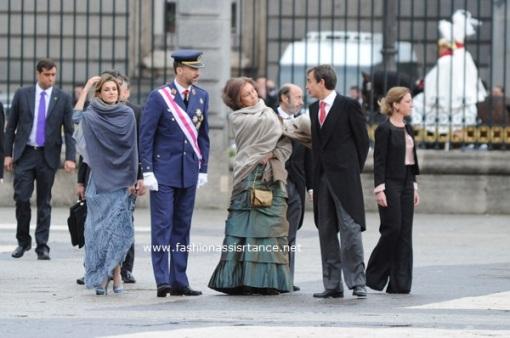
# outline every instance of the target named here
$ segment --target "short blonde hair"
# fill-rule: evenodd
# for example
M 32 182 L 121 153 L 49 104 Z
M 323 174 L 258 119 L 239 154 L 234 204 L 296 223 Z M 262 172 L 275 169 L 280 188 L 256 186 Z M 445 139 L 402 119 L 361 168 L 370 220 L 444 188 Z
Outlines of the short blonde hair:
M 379 100 L 378 102 L 381 112 L 389 116 L 393 115 L 393 104 L 401 102 L 401 101 L 406 94 L 411 94 L 410 89 L 406 87 L 391 87 L 388 91 L 385 97 Z

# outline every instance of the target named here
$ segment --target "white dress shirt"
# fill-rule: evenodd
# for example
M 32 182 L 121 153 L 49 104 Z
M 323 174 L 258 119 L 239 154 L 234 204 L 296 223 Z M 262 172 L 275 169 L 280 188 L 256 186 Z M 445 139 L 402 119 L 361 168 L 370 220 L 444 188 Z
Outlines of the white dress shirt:
M 191 91 L 191 86 L 190 86 L 186 88 L 182 87 L 175 79 L 174 82 L 174 83 L 180 95 L 182 100 L 184 101 L 185 98 L 184 97 L 183 92 L 186 90 L 188 90 L 188 98 L 190 97 Z
M 29 139 L 27 143 L 32 146 L 36 146 L 36 138 L 38 119 L 38 115 L 39 107 L 41 92 L 45 91 L 46 93 L 45 99 L 46 105 L 46 109 L 45 116 L 47 116 L 51 97 L 52 91 L 52 87 L 48 88 L 49 89 L 44 90 L 40 87 L 38 83 L 36 83 L 35 92 L 35 99 L 34 116 L 33 123 Z
M 284 112 L 280 106 L 277 108 L 278 114 L 283 120 L 293 119 L 294 117 L 294 115 L 286 113 L 285 110 Z
M 327 117 L 332 106 L 337 95 L 336 91 L 334 90 L 330 92 L 330 93 L 327 97 L 322 100 L 319 101 L 325 103 L 325 107 L 326 117 L 324 121 L 326 121 Z M 320 107 L 319 110 L 318 114 L 321 114 L 320 113 Z M 319 116 L 321 115 L 317 115 Z

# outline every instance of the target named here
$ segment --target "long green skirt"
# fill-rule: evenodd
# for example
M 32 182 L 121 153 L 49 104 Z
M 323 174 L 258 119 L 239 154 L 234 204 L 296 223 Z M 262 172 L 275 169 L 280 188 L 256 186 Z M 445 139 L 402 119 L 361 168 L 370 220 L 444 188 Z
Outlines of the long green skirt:
M 276 294 L 291 291 L 293 283 L 289 269 L 288 222 L 286 218 L 287 208 L 287 197 L 286 190 L 282 182 L 275 182 L 268 186 L 261 182 L 261 175 L 256 174 L 256 169 L 242 182 L 243 190 L 232 197 L 225 229 L 225 238 L 223 242 L 221 259 L 213 273 L 209 282 L 209 287 L 215 290 L 229 294 Z M 250 197 L 254 179 L 256 188 L 262 187 L 271 189 L 273 193 L 273 202 L 271 207 L 257 208 L 251 207 Z

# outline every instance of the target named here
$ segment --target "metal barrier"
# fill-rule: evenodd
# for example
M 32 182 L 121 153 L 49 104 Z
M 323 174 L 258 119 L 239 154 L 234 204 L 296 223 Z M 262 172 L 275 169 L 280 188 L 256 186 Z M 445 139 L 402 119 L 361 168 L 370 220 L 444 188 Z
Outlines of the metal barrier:
M 494 144 L 494 149 L 508 149 L 508 128 L 510 124 L 510 100 L 507 93 L 498 93 L 498 86 L 510 88 L 508 43 L 510 35 L 510 0 L 238 0 L 223 0 L 231 3 L 231 63 L 233 76 L 243 75 L 268 79 L 267 96 L 274 96 L 274 89 L 286 82 L 292 82 L 304 87 L 306 82 L 306 69 L 322 62 L 335 66 L 339 79 L 337 89 L 343 95 L 363 93 L 363 104 L 369 126 L 375 125 L 382 118 L 377 112 L 377 99 L 392 86 L 398 84 L 412 87 L 416 94 L 424 90 L 414 101 L 418 109 L 421 104 L 422 114 L 413 116 L 413 122 L 423 146 Z M 0 42 L 5 48 L 0 49 L 0 100 L 8 107 L 13 94 L 18 87 L 33 82 L 35 62 L 42 57 L 52 57 L 59 65 L 57 85 L 68 91 L 77 83 L 83 83 L 90 75 L 114 68 L 131 77 L 132 97 L 137 103 L 143 103 L 150 89 L 164 82 L 174 74 L 169 53 L 178 46 L 175 32 L 179 29 L 179 9 L 187 0 L 2 0 L 0 4 Z M 451 77 L 444 71 L 420 88 L 420 79 L 426 79 L 434 69 L 439 69 L 437 42 L 443 35 L 451 35 L 452 54 L 461 51 L 463 56 L 449 60 Z M 426 86 L 435 83 L 438 89 L 444 78 L 451 82 L 442 99 Z M 459 31 L 454 14 L 463 9 L 464 21 Z M 466 83 L 474 68 L 477 87 L 473 90 Z M 455 39 L 457 34 L 465 35 L 461 43 Z M 453 65 L 463 64 L 455 70 Z
M 289 81 L 304 87 L 306 83 L 306 69 L 318 64 L 325 63 L 333 65 L 338 75 L 337 91 L 344 95 L 357 96 L 361 90 L 363 97 L 363 105 L 370 131 L 384 118 L 378 112 L 377 102 L 391 86 L 402 85 L 411 88 L 415 97 L 415 111 L 411 119 L 422 147 L 467 147 L 495 149 L 508 149 L 506 129 L 510 126 L 510 96 L 500 91 L 505 87 L 510 88 L 510 78 L 506 75 L 510 69 L 510 58 L 508 50 L 510 11 L 509 0 L 488 1 L 420 0 L 342 0 L 288 0 L 263 1 L 253 0 L 236 0 L 232 11 L 238 15 L 234 31 L 234 50 L 237 60 L 234 74 L 257 77 L 267 81 L 266 95 L 270 96 L 273 88 Z M 446 39 L 447 50 L 439 50 L 438 41 Z M 307 97 L 308 104 L 314 100 Z

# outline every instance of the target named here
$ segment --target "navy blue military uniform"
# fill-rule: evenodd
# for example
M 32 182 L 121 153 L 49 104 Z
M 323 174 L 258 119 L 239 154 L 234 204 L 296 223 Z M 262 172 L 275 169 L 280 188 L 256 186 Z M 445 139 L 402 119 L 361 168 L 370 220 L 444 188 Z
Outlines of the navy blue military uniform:
M 157 286 L 168 285 L 174 288 L 184 288 L 189 286 L 186 273 L 188 254 L 189 235 L 199 173 L 207 173 L 209 146 L 207 114 L 209 98 L 206 91 L 194 85 L 190 89 L 187 106 L 174 81 L 164 86 L 169 88 L 175 102 L 179 106 L 187 113 L 198 132 L 198 145 L 202 156 L 200 160 L 170 110 L 167 104 L 157 89 L 151 92 L 143 111 L 140 127 L 140 152 L 142 169 L 144 173 L 153 172 L 158 182 L 158 191 L 150 191 L 152 258 L 153 270 Z M 176 61 L 181 61 L 176 58 L 177 52 L 172 55 Z M 183 53 L 184 59 L 189 55 Z

